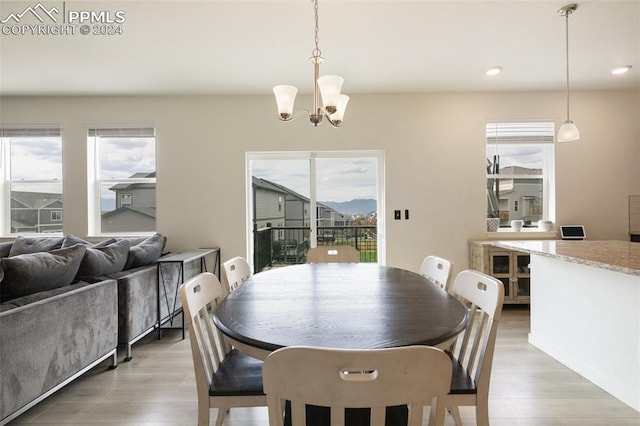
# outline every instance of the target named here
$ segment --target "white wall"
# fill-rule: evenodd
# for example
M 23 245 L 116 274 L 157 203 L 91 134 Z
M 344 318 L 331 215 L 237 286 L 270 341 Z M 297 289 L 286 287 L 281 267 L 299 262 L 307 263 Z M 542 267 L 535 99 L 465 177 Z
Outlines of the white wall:
M 224 260 L 236 255 L 245 255 L 245 152 L 279 150 L 335 150 L 384 149 L 386 156 L 387 264 L 417 270 L 424 255 L 434 253 L 454 260 L 456 272 L 467 266 L 467 239 L 486 239 L 485 156 L 484 123 L 486 119 L 551 119 L 561 123 L 565 108 L 563 92 L 526 92 L 518 93 L 472 93 L 352 95 L 343 128 L 335 129 L 326 123 L 315 129 L 302 117 L 291 123 L 278 122 L 272 96 L 42 97 L 0 97 L 0 124 L 59 123 L 63 125 L 65 172 L 64 176 L 65 232 L 86 237 L 86 126 L 105 124 L 153 124 L 157 130 L 157 174 L 158 230 L 168 236 L 168 248 L 174 252 L 199 247 L 221 246 Z M 556 145 L 557 223 L 582 223 L 587 227 L 589 239 L 628 239 L 627 195 L 640 193 L 640 91 L 616 91 L 572 92 L 572 118 L 580 128 L 583 141 Z M 394 209 L 410 209 L 410 220 L 392 221 Z M 308 96 L 297 100 L 297 109 L 310 103 Z

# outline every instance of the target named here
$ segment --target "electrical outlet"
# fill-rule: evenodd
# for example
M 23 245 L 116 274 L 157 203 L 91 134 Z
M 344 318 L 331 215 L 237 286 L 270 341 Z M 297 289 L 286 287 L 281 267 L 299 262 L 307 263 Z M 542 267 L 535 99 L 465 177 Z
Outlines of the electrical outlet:
M 401 210 L 395 210 L 394 212 L 394 216 L 395 220 L 401 220 Z
M 409 210 L 407 209 L 405 209 L 405 220 L 408 220 L 409 218 Z

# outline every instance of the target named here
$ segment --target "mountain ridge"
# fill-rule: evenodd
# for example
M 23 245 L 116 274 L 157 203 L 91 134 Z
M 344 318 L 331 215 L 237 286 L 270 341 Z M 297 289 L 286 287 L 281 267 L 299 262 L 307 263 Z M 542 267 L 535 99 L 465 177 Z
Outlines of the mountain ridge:
M 377 210 L 377 203 L 375 199 L 354 199 L 349 201 L 343 202 L 326 201 L 322 201 L 322 203 L 332 208 L 342 214 L 347 215 L 365 215 L 369 213 Z

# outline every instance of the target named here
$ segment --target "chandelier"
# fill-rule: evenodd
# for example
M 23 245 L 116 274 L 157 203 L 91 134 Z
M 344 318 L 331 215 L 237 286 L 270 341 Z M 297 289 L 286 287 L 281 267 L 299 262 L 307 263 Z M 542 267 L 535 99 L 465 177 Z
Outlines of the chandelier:
M 311 111 L 303 110 L 294 115 L 293 112 L 295 99 L 298 89 L 290 85 L 278 85 L 273 88 L 276 100 L 280 121 L 292 121 L 304 112 L 308 113 L 310 121 L 314 126 L 318 126 L 326 115 L 330 124 L 336 127 L 341 126 L 345 110 L 349 100 L 348 96 L 340 93 L 344 81 L 342 77 L 334 75 L 326 75 L 319 78 L 319 66 L 324 61 L 319 48 L 318 0 L 312 0 L 314 4 L 315 32 L 315 45 L 310 60 L 314 67 L 314 84 L 313 107 Z
M 577 8 L 577 4 L 567 4 L 557 11 L 557 13 L 565 18 L 566 25 L 565 26 L 565 41 L 566 63 L 566 121 L 561 126 L 558 132 L 557 139 L 558 142 L 565 142 L 578 141 L 580 138 L 580 134 L 578 128 L 570 118 L 569 113 L 570 94 L 569 79 L 569 17 Z

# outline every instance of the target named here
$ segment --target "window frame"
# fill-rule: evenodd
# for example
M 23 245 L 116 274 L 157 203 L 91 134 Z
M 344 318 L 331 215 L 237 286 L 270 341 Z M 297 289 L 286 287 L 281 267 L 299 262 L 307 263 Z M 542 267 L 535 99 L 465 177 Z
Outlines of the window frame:
M 499 146 L 508 148 L 532 146 L 540 147 L 542 151 L 542 171 L 540 175 L 522 174 L 493 174 L 487 171 L 485 181 L 486 182 L 490 179 L 540 179 L 543 193 L 542 199 L 543 209 L 540 220 L 555 222 L 556 208 L 555 179 L 555 122 L 551 120 L 521 120 L 517 121 L 503 120 L 487 120 L 485 127 L 485 158 L 489 148 Z M 510 134 L 508 130 L 499 134 L 498 125 L 504 125 L 505 128 L 522 126 L 521 134 Z M 498 232 L 509 231 L 509 225 L 500 225 Z M 523 231 L 532 232 L 538 231 L 536 227 L 523 228 Z M 493 124 L 495 128 L 494 133 L 490 138 L 490 128 Z M 523 209 L 518 202 L 519 211 Z M 526 130 L 530 125 L 530 134 Z
M 119 201 L 120 206 L 131 205 L 133 204 L 133 194 L 131 193 L 121 193 L 120 196 L 120 203 Z M 122 200 L 126 197 L 124 196 L 128 196 L 128 202 L 126 203 Z
M 102 207 L 101 190 L 103 185 L 132 184 L 154 184 L 156 188 L 156 207 L 157 205 L 157 133 L 154 126 L 112 127 L 101 125 L 87 127 L 87 176 L 88 182 L 87 186 L 88 192 L 88 235 L 97 237 L 110 236 L 143 236 L 152 235 L 157 231 L 130 231 L 116 232 L 112 231 L 106 232 L 102 230 Z M 100 178 L 100 158 L 99 141 L 102 136 L 111 138 L 120 137 L 124 138 L 147 137 L 153 137 L 155 156 L 154 161 L 155 177 L 135 178 Z
M 60 124 L 44 124 L 42 125 L 0 125 L 0 166 L 3 170 L 0 174 L 0 190 L 2 194 L 2 214 L 0 218 L 0 231 L 2 235 L 11 237 L 20 236 L 41 236 L 45 235 L 60 236 L 64 234 L 64 223 L 62 219 L 59 221 L 63 228 L 59 231 L 49 232 L 12 232 L 12 184 L 55 184 L 60 186 L 60 200 L 64 209 L 64 185 L 63 181 L 64 173 L 63 163 L 64 159 L 62 129 Z M 15 180 L 11 178 L 12 171 L 11 138 L 32 138 L 59 138 L 60 152 L 61 174 L 59 178 L 45 179 L 23 179 Z
M 377 206 L 378 210 L 377 223 L 377 264 L 386 265 L 386 252 L 385 193 L 385 152 L 381 150 L 359 150 L 355 151 L 272 151 L 268 152 L 260 151 L 250 151 L 245 153 L 245 175 L 246 183 L 245 187 L 246 205 L 246 230 L 253 229 L 252 221 L 254 209 L 254 201 L 252 195 L 252 187 L 251 164 L 252 160 L 302 160 L 309 161 L 310 183 L 310 203 L 317 206 L 316 187 L 316 159 L 340 159 L 375 158 L 377 168 Z M 317 208 L 311 208 L 309 220 L 313 231 L 310 236 L 311 247 L 316 247 L 316 231 L 318 225 Z M 246 232 L 247 258 L 253 258 L 254 248 L 253 232 Z M 281 231 L 281 238 L 284 238 L 284 231 Z

